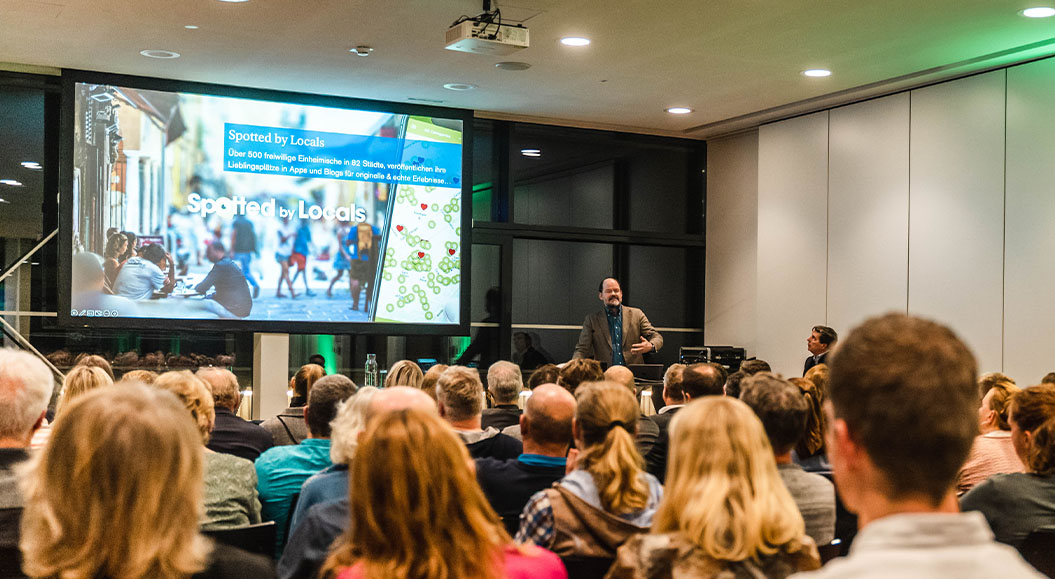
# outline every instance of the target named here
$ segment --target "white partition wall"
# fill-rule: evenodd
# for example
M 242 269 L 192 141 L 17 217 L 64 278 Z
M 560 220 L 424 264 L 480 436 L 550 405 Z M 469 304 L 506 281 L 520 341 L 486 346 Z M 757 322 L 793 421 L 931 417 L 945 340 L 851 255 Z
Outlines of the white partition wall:
M 1004 370 L 1021 384 L 1037 384 L 1046 372 L 1055 371 L 1055 303 L 1052 297 L 1055 286 L 1055 60 L 1047 59 L 1007 70 L 1006 235 L 1004 302 Z
M 887 311 L 905 312 L 907 307 L 909 179 L 909 95 L 904 93 L 832 110 L 830 116 L 829 167 L 828 256 L 827 321 L 842 336 L 868 316 Z
M 812 326 L 826 322 L 828 135 L 828 111 L 761 127 L 759 134 L 758 195 L 757 351 L 753 353 L 768 361 L 775 371 L 788 375 L 801 375 L 803 361 L 808 354 L 805 341 Z
M 756 321 L 758 182 L 758 131 L 753 131 L 747 134 L 708 143 L 708 153 L 707 190 L 723 191 L 722 195 L 708 196 L 706 215 L 707 246 L 706 265 L 704 343 L 709 345 L 734 344 L 755 352 Z
M 909 313 L 934 318 L 952 327 L 975 352 L 981 372 L 1000 370 L 1002 366 L 1004 173 L 1004 119 L 1005 71 L 1001 70 L 913 91 L 911 110 L 911 197 L 909 221 Z

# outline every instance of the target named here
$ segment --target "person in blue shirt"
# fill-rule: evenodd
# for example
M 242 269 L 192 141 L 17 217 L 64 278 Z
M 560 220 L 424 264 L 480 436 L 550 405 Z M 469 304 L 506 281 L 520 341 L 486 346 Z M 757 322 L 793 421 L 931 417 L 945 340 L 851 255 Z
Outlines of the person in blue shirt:
M 310 227 L 310 223 L 307 219 L 302 219 L 296 232 L 293 244 L 293 251 L 290 258 L 290 263 L 297 267 L 297 271 L 295 272 L 291 281 L 291 286 L 299 276 L 303 275 L 306 295 L 311 296 L 316 295 L 310 289 L 308 285 L 308 275 L 306 269 L 307 259 L 311 252 L 312 236 Z

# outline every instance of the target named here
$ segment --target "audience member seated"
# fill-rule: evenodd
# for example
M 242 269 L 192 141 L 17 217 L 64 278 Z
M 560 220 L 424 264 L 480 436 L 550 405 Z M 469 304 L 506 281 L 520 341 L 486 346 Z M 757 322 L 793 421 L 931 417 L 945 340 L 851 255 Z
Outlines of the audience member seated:
M 828 364 L 817 364 L 808 370 L 803 377 L 813 383 L 817 391 L 817 395 L 823 404 L 829 397 L 829 390 L 828 386 L 829 382 L 830 370 Z
M 1055 384 L 1055 372 L 1049 372 L 1042 378 L 1041 383 L 1044 384 Z
M 582 383 L 601 381 L 605 378 L 599 361 L 591 359 L 577 358 L 568 362 L 560 369 L 557 384 L 565 388 L 574 395 L 578 386 Z
M 664 380 L 664 399 L 667 400 L 668 384 L 671 391 L 670 402 L 666 404 L 660 414 L 650 417 L 659 425 L 660 431 L 655 444 L 645 458 L 648 472 L 657 477 L 662 483 L 666 474 L 669 439 L 669 424 L 676 412 L 689 401 L 707 396 L 724 396 L 724 383 L 721 375 L 713 364 L 697 363 L 674 371 L 668 370 Z M 679 404 L 678 391 L 681 395 Z
M 527 385 L 528 389 L 533 390 L 537 387 L 543 384 L 558 384 L 560 373 L 560 368 L 554 364 L 546 364 L 534 370 L 529 377 Z
M 481 487 L 493 508 L 502 519 L 508 529 L 515 531 L 519 524 L 518 518 L 528 500 L 537 492 L 549 487 L 566 474 L 566 457 L 572 437 L 572 422 L 576 405 L 575 398 L 562 387 L 551 384 L 539 386 L 527 401 L 525 413 L 519 418 L 520 428 L 523 438 L 523 453 L 516 459 L 502 460 L 491 458 L 476 459 L 476 475 Z
M 636 445 L 642 456 L 646 456 L 657 440 L 660 430 L 656 423 L 643 413 L 639 413 L 637 425 Z M 621 384 L 637 397 L 637 390 L 635 384 L 633 372 L 625 366 L 615 365 L 610 367 L 604 372 L 605 380 Z
M 228 370 L 215 367 L 208 367 L 197 370 L 196 376 L 206 384 L 211 390 L 215 406 L 215 423 L 207 447 L 212 451 L 234 455 L 254 462 L 261 453 L 275 445 L 271 433 L 259 426 L 243 419 L 236 414 L 242 400 L 242 396 L 236 376 Z
M 339 500 L 318 504 L 310 508 L 292 532 L 287 546 L 278 564 L 278 574 L 283 579 L 315 579 L 335 540 L 347 529 L 349 522 L 349 496 L 347 494 Z M 367 410 L 367 415 L 373 418 L 389 412 L 408 409 L 413 409 L 437 415 L 437 408 L 434 400 L 422 391 L 408 387 L 393 387 L 380 390 L 374 394 Z M 368 389 L 363 388 L 356 397 Z
M 957 487 L 957 494 L 962 495 L 995 474 L 1024 472 L 1025 468 L 1015 449 L 1011 436 L 1011 428 L 1008 422 L 1008 411 L 1011 397 L 1022 390 L 1010 382 L 998 382 L 992 386 L 982 399 L 979 411 L 979 423 L 981 434 L 975 438 L 971 451 L 966 462 L 959 471 Z
M 998 541 L 1017 547 L 1023 542 L 1030 532 L 1038 528 L 1055 526 L 1055 385 L 1039 385 L 1020 390 L 1011 397 L 1009 412 L 1010 431 L 1012 443 L 1026 469 L 1025 473 L 997 474 L 980 484 L 963 496 L 960 503 L 964 511 L 979 511 L 985 516 Z M 996 391 L 999 386 L 994 386 L 989 393 Z
M 68 405 L 77 397 L 96 388 L 113 385 L 113 380 L 101 366 L 76 365 L 66 374 L 54 416 L 60 415 L 63 408 Z M 45 446 L 50 436 L 51 424 L 46 421 L 34 434 L 30 447 L 34 449 L 40 449 Z
M 342 579 L 377 577 L 500 577 L 522 579 L 545 579 L 567 577 L 562 565 L 553 554 L 534 547 L 514 546 L 474 479 L 465 447 L 434 414 L 419 410 L 400 410 L 376 417 L 367 428 L 360 451 L 373 459 L 352 462 L 352 477 L 356 482 L 355 492 L 350 495 L 351 524 L 336 545 L 323 570 L 323 575 L 333 574 Z
M 984 517 L 978 513 L 959 513 L 954 492 L 957 472 L 967 456 L 977 430 L 977 406 L 976 363 L 968 348 L 946 326 L 897 313 L 867 320 L 846 338 L 831 361 L 828 449 L 837 489 L 847 507 L 858 515 L 861 528 L 848 555 L 834 560 L 803 578 L 877 578 L 882 577 L 978 579 L 1040 577 L 1012 548 L 995 543 Z
M 256 474 L 251 461 L 229 454 L 218 453 L 204 448 L 204 472 L 203 479 L 205 512 L 201 526 L 205 530 L 237 528 L 261 522 L 261 507 L 256 488 Z M 212 395 L 207 386 L 187 370 L 165 372 L 150 386 L 172 393 L 183 402 L 198 427 L 203 445 L 207 445 L 214 421 L 214 405 Z
M 827 420 L 823 408 L 826 399 L 819 388 L 808 378 L 793 377 L 787 380 L 796 387 L 806 404 L 807 412 L 807 418 L 804 434 L 795 446 L 791 456 L 793 462 L 801 467 L 807 472 L 831 473 L 831 466 L 827 456 L 825 445 L 825 434 L 827 426 Z M 820 364 L 811 368 L 807 373 L 813 372 L 815 368 L 826 365 Z
M 133 370 L 125 373 L 117 383 L 123 385 L 131 383 L 136 383 L 142 385 L 149 385 L 153 383 L 159 375 L 155 372 L 146 370 Z
M 517 403 L 518 396 L 523 387 L 523 380 L 520 368 L 516 364 L 506 361 L 498 361 L 491 365 L 487 371 L 487 389 L 493 399 L 495 406 L 491 408 L 486 408 L 482 411 L 481 422 L 481 428 L 486 429 L 493 427 L 499 430 L 519 423 L 521 411 Z
M 656 478 L 645 472 L 634 442 L 635 426 L 639 410 L 636 399 L 621 385 L 609 382 L 583 384 L 577 389 L 577 405 L 573 422 L 573 436 L 577 450 L 568 454 L 572 471 L 553 487 L 536 493 L 522 512 L 517 543 L 532 543 L 552 550 L 562 557 L 613 558 L 619 546 L 634 534 L 647 532 L 664 491 Z
M 445 371 L 437 383 L 437 393 L 439 413 L 453 428 L 466 445 L 472 458 L 490 457 L 502 460 L 516 458 L 523 452 L 521 442 L 504 434 L 494 427 L 483 429 L 481 422 L 484 399 L 483 387 L 476 370 L 462 366 L 452 366 Z
M 613 578 L 759 578 L 780 579 L 798 571 L 814 570 L 821 566 L 814 542 L 805 533 L 803 521 L 776 468 L 763 426 L 748 407 L 740 401 L 726 397 L 710 397 L 690 404 L 673 420 L 670 476 L 650 533 L 634 536 L 619 549 L 617 560 L 607 576 Z M 790 402 L 798 398 L 794 387 L 781 381 L 781 398 Z
M 308 394 L 308 403 L 304 408 L 304 416 L 309 436 L 296 445 L 275 446 L 262 454 L 255 463 L 258 480 L 258 487 L 264 519 L 276 522 L 276 558 L 280 557 L 286 537 L 287 522 L 290 514 L 293 497 L 300 492 L 302 484 L 312 475 L 331 465 L 330 456 L 330 446 L 331 422 L 335 417 L 338 404 L 352 396 L 356 389 L 350 380 L 332 379 L 328 381 L 320 379 L 311 388 Z
M 450 367 L 443 364 L 435 364 L 426 371 L 423 377 L 419 388 L 431 397 L 435 402 L 437 396 L 436 389 L 436 385 L 441 375 Z
M 76 399 L 56 422 L 51 441 L 25 482 L 26 498 L 21 546 L 26 574 L 33 577 L 99 578 L 108 577 L 164 578 L 275 577 L 272 565 L 267 559 L 207 540 L 200 532 L 203 457 L 201 437 L 184 406 L 170 393 L 135 385 L 119 388 L 99 388 Z
M 978 398 L 982 399 L 995 384 L 1000 383 L 1005 383 L 1016 386 L 1015 380 L 1005 374 L 998 372 L 990 372 L 980 376 L 978 380 Z
M 259 425 L 271 433 L 275 446 L 300 444 L 308 435 L 305 420 L 305 407 L 312 385 L 326 373 L 322 366 L 315 364 L 307 364 L 302 366 L 290 381 L 290 387 L 293 394 L 288 407 L 276 416 L 264 421 Z
M 331 425 L 330 459 L 333 464 L 308 478 L 302 486 L 289 528 L 292 533 L 311 507 L 317 504 L 346 498 L 349 491 L 349 466 L 354 458 L 361 433 L 365 428 L 369 416 L 368 410 L 374 396 L 380 389 L 373 387 L 365 387 L 357 390 L 356 394 L 340 405 L 336 416 Z M 317 384 L 340 379 L 351 380 L 342 375 L 332 375 L 323 378 Z
M 791 452 L 806 431 L 807 419 L 809 412 L 808 403 L 800 393 L 799 387 L 770 373 L 759 373 L 744 380 L 740 399 L 752 409 L 761 421 L 773 452 L 780 477 L 793 499 L 805 523 L 805 532 L 818 545 L 827 545 L 835 538 L 836 509 L 834 488 L 831 481 L 820 475 L 806 472 L 791 461 Z
M 0 547 L 7 549 L 18 547 L 19 525 L 23 507 L 23 498 L 18 486 L 18 466 L 29 458 L 28 450 L 35 431 L 41 427 L 54 386 L 51 372 L 43 362 L 28 353 L 10 349 L 0 349 Z
M 747 375 L 739 370 L 730 374 L 727 379 L 723 389 L 725 396 L 733 398 L 739 398 L 741 391 L 741 382 Z
M 763 372 L 772 372 L 772 369 L 769 363 L 763 360 L 757 359 L 750 359 L 742 362 L 739 371 L 743 372 L 745 376 L 751 376 Z
M 419 388 L 423 379 L 423 373 L 418 365 L 414 362 L 410 360 L 400 360 L 391 366 L 384 380 L 383 387 L 388 388 L 396 386 L 405 386 Z

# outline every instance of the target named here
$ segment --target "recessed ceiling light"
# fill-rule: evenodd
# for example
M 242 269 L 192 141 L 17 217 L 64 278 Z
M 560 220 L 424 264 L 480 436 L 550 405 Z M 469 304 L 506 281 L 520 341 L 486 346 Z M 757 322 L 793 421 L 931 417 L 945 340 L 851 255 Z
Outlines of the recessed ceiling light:
M 374 50 L 371 46 L 360 45 L 353 48 L 348 51 L 361 57 L 366 57 L 370 55 Z
M 529 69 L 532 66 L 528 63 L 524 62 L 510 61 L 505 62 L 500 62 L 495 64 L 495 67 L 501 70 L 508 71 L 520 71 Z
M 591 43 L 590 39 L 583 37 L 563 37 L 560 41 L 563 45 L 577 47 L 589 45 Z
M 248 0 L 219 0 L 220 2 L 229 3 L 244 3 L 250 1 Z
M 42 166 L 38 162 L 32 161 L 25 161 L 21 162 L 21 166 L 27 169 L 34 170 L 41 170 Z
M 0 198 L 0 203 L 2 203 L 9 204 L 10 202 L 4 199 Z
M 146 57 L 158 59 L 172 59 L 179 58 L 180 54 L 174 51 L 151 49 L 139 51 L 141 55 Z
M 1049 7 L 1031 7 L 1033 8 L 1028 8 L 1020 12 L 1021 15 L 1031 18 L 1046 18 L 1055 16 L 1055 8 Z
M 466 91 L 473 90 L 478 87 L 472 84 L 466 83 L 447 83 L 442 86 L 446 89 L 456 91 Z
M 690 108 L 684 107 L 671 107 L 666 109 L 667 113 L 678 115 L 688 114 L 694 111 Z
M 184 28 L 190 30 L 195 30 L 199 29 L 199 26 L 195 25 L 185 25 Z
M 802 75 L 809 77 L 827 77 L 832 74 L 830 70 L 824 69 L 809 69 L 802 71 Z
M 541 150 L 533 148 L 526 148 L 521 150 L 521 155 L 528 157 L 541 157 Z
M 14 187 L 22 187 L 23 185 L 22 183 L 16 180 L 12 179 L 0 179 L 0 184 L 9 186 Z

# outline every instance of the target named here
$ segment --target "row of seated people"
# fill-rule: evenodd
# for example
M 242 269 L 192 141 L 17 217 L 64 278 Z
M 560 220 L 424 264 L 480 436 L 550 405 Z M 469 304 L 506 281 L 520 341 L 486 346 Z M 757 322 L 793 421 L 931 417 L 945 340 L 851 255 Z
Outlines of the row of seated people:
M 358 388 L 344 375 L 324 376 L 320 366 L 302 368 L 293 379 L 294 399 L 290 408 L 259 426 L 240 424 L 255 435 L 230 436 L 216 453 L 202 445 L 213 445 L 233 430 L 220 415 L 236 417 L 237 382 L 226 370 L 126 376 L 116 387 L 90 369 L 71 371 L 47 443 L 26 468 L 6 469 L 14 459 L 30 457 L 25 451 L 7 454 L 5 469 L 23 472 L 21 496 L 2 487 L 0 498 L 25 504 L 21 527 L 22 570 L 34 577 L 273 576 L 272 563 L 201 539 L 200 529 L 276 521 L 277 574 L 283 577 L 783 577 L 820 568 L 817 576 L 1039 576 L 1012 546 L 1033 529 L 1055 523 L 1055 508 L 1044 497 L 1055 480 L 1055 385 L 1017 390 L 1008 378 L 983 386 L 981 410 L 975 363 L 967 348 L 946 327 L 897 314 L 867 321 L 835 350 L 829 375 L 790 381 L 768 372 L 727 376 L 718 366 L 700 364 L 668 370 L 664 386 L 665 412 L 645 418 L 624 368 L 612 368 L 605 376 L 596 363 L 573 361 L 558 370 L 540 368 L 522 414 L 514 403 L 521 387 L 519 367 L 499 362 L 487 371 L 493 407 L 485 410 L 485 391 L 476 370 L 455 366 L 437 372 L 433 387 L 411 362 L 392 369 L 384 389 Z M 22 418 L 24 430 L 3 440 L 28 444 L 42 421 L 50 389 L 49 371 L 26 354 L 0 353 L 0 414 Z M 835 490 L 826 477 L 808 473 L 796 461 L 810 468 L 830 465 L 842 501 L 858 515 L 862 530 L 850 555 L 822 566 L 818 550 L 835 536 Z M 975 442 L 997 438 L 984 428 L 1003 419 L 1024 473 L 979 476 L 985 468 L 1008 471 Z M 969 474 L 977 485 L 958 505 L 955 493 Z M 79 372 L 98 378 L 96 387 L 75 389 Z

